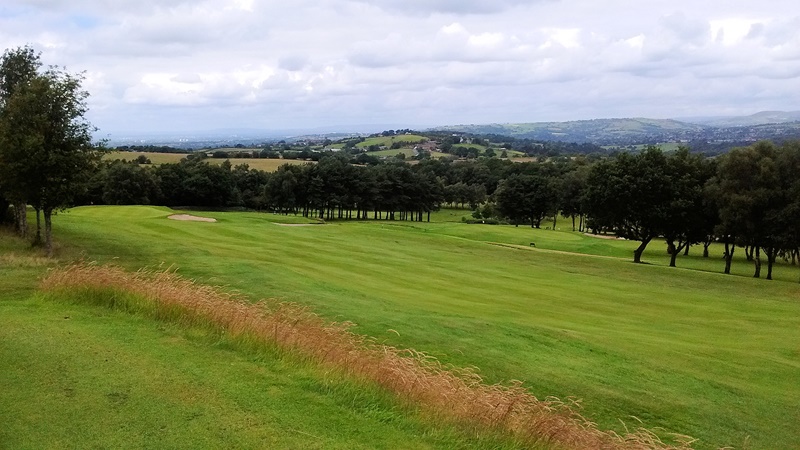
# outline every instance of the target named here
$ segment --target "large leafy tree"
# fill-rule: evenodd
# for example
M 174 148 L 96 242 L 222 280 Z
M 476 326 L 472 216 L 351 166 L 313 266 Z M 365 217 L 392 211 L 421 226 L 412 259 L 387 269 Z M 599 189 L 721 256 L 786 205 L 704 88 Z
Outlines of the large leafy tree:
M 99 159 L 99 147 L 92 145 L 92 128 L 85 116 L 87 111 L 86 100 L 88 93 L 81 88 L 82 78 L 58 69 L 51 69 L 43 73 L 34 75 L 27 82 L 19 84 L 7 99 L 0 114 L 0 143 L 3 165 L 12 169 L 6 173 L 11 177 L 8 181 L 24 200 L 43 212 L 45 225 L 45 242 L 48 255 L 52 255 L 52 216 L 54 212 L 69 205 L 91 175 Z
M 594 166 L 588 177 L 586 194 L 587 212 L 595 227 L 613 230 L 621 237 L 641 242 L 639 246 L 634 252 L 634 262 L 640 263 L 642 254 L 649 243 L 664 232 L 664 225 L 670 216 L 669 205 L 673 198 L 672 185 L 667 158 L 659 148 L 650 146 L 640 153 L 633 155 L 624 153 L 611 160 L 604 161 Z
M 19 176 L 17 165 L 18 161 L 10 157 L 10 153 L 18 153 L 22 149 L 9 147 L 12 143 L 8 141 L 0 145 L 0 205 L 3 209 L 0 213 L 1 220 L 8 209 L 8 201 L 13 202 L 16 228 L 18 233 L 24 237 L 27 233 L 27 223 L 26 204 L 28 200 L 27 184 L 25 179 Z M 20 48 L 6 50 L 0 59 L 0 115 L 6 111 L 13 95 L 22 87 L 26 87 L 36 75 L 41 63 L 39 55 L 30 46 L 18 47 Z
M 576 217 L 581 217 L 581 222 L 578 230 L 583 231 L 584 200 L 586 185 L 589 173 L 589 166 L 579 166 L 572 170 L 567 172 L 562 176 L 559 191 L 559 198 L 560 208 L 563 215 L 572 219 L 572 230 L 576 231 Z
M 773 144 L 768 142 L 761 142 L 752 146 L 733 150 L 721 159 L 716 177 L 713 181 L 712 189 L 718 201 L 721 222 L 719 228 L 723 234 L 731 237 L 734 242 L 753 249 L 754 277 L 760 277 L 762 264 L 761 255 L 762 250 L 767 254 L 769 269 L 768 278 L 771 278 L 771 268 L 778 251 L 785 245 L 785 236 L 781 226 L 784 208 L 787 200 L 783 178 L 794 179 L 797 174 L 787 174 L 783 177 L 780 159 L 780 154 Z M 730 260 L 726 262 L 726 273 L 729 273 Z
M 667 244 L 671 267 L 675 267 L 677 256 L 691 245 L 707 241 L 709 235 L 713 232 L 714 218 L 714 210 L 706 205 L 703 187 L 712 175 L 713 166 L 700 156 L 690 154 L 688 148 L 682 147 L 674 154 L 668 157 L 667 162 L 668 174 L 670 178 L 671 197 L 666 206 L 666 219 L 663 225 L 663 234 Z
M 529 222 L 532 228 L 539 228 L 543 218 L 557 209 L 557 194 L 550 177 L 543 174 L 532 175 L 522 174 L 524 175 L 512 174 L 500 183 L 494 195 L 498 211 L 517 225 L 522 222 Z

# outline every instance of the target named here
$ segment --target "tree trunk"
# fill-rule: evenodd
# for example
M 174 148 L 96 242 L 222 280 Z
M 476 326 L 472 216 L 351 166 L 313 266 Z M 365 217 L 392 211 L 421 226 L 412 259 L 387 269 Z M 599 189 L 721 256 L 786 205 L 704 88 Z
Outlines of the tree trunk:
M 768 259 L 768 268 L 766 280 L 772 280 L 773 266 L 777 256 L 777 249 L 773 247 L 766 250 L 767 255 Z
M 36 232 L 35 239 L 33 245 L 37 246 L 41 245 L 42 241 L 41 232 L 41 210 L 40 208 L 36 208 Z
M 25 202 L 14 202 L 15 218 L 15 225 L 17 233 L 22 237 L 27 237 L 28 232 L 27 213 L 27 206 Z
M 553 225 L 552 229 L 554 230 L 556 229 L 558 213 L 557 212 L 554 214 L 553 221 Z
M 745 246 L 745 250 L 746 258 L 748 262 L 752 262 L 753 261 L 753 257 L 754 247 L 752 246 Z
M 676 261 L 677 257 L 681 252 L 684 248 L 688 248 L 688 243 L 681 243 L 680 240 L 677 247 L 673 242 L 668 242 L 668 252 L 670 255 L 670 267 L 676 267 Z
M 726 241 L 725 244 L 725 267 L 724 274 L 730 274 L 733 255 L 735 251 L 735 246 Z
M 711 242 L 706 242 L 702 245 L 704 245 L 703 258 L 709 258 L 709 247 L 711 244 Z
M 760 278 L 761 270 L 761 251 L 760 246 L 756 246 L 754 247 L 755 251 L 755 256 L 753 259 L 755 269 L 753 278 Z M 752 253 L 751 251 L 751 255 L 752 257 Z
M 689 252 L 691 247 L 689 244 L 687 244 L 684 252 L 684 256 L 689 256 Z
M 647 238 L 643 240 L 642 240 L 640 245 L 634 252 L 634 263 L 641 263 L 641 257 L 645 249 L 651 240 L 653 238 Z
M 45 234 L 45 242 L 46 252 L 48 257 L 53 257 L 52 232 L 52 220 L 51 222 L 52 209 L 48 208 L 44 208 Z
M 574 214 L 571 216 L 572 220 L 572 230 L 573 232 L 576 231 L 575 222 L 575 216 Z

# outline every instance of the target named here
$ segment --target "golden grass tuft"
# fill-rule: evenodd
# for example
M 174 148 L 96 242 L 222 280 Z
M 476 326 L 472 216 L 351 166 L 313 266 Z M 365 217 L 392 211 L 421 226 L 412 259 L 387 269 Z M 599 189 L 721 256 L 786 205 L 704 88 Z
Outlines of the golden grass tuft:
M 623 435 L 602 431 L 578 413 L 576 402 L 565 402 L 555 398 L 538 399 L 516 381 L 508 385 L 486 384 L 474 370 L 445 367 L 432 357 L 420 352 L 383 345 L 350 331 L 351 323 L 329 323 L 305 307 L 296 304 L 265 301 L 250 303 L 240 296 L 182 278 L 169 270 L 128 272 L 117 267 L 78 264 L 51 270 L 41 284 L 43 291 L 95 294 L 86 296 L 96 303 L 149 314 L 157 318 L 187 325 L 208 327 L 231 338 L 301 354 L 323 365 L 343 372 L 351 376 L 376 383 L 398 396 L 402 400 L 436 416 L 474 429 L 501 433 L 524 445 L 546 445 L 560 448 L 583 449 L 686 449 L 692 443 L 687 437 L 677 436 L 678 445 L 665 444 L 652 432 L 641 428 Z

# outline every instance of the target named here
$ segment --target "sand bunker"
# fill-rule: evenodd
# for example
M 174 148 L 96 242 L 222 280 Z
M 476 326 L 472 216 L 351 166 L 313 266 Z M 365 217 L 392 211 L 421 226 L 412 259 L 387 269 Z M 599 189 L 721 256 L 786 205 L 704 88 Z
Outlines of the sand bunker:
M 202 217 L 185 214 L 175 214 L 167 217 L 172 220 L 189 221 L 212 222 L 217 222 L 217 220 L 213 218 Z
M 584 233 L 584 235 L 591 237 L 602 239 L 617 240 L 624 240 L 624 238 L 616 237 L 618 236 L 608 235 L 598 235 L 590 233 Z

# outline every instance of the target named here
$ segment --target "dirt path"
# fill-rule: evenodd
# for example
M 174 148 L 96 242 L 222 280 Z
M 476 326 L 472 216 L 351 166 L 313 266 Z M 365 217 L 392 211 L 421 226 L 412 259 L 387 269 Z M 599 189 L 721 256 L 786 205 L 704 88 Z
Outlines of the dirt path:
M 522 246 L 522 245 L 509 244 L 492 242 L 486 242 L 490 245 L 518 250 L 523 250 L 559 254 L 579 256 L 624 261 L 628 261 L 628 258 L 600 255 L 596 255 L 583 253 L 563 251 Z

